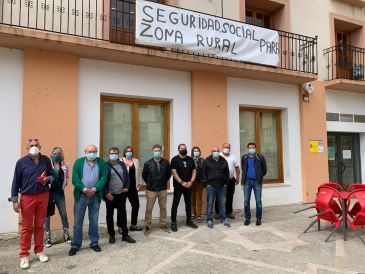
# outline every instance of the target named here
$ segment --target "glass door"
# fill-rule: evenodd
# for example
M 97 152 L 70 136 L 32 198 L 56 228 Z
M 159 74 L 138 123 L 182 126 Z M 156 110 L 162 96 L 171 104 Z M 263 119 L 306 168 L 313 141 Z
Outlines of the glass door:
M 360 153 L 359 136 L 358 134 L 344 133 L 328 133 L 328 154 L 329 174 L 329 178 L 331 182 L 336 182 L 340 184 L 345 188 L 350 184 L 357 183 L 361 183 L 360 162 Z

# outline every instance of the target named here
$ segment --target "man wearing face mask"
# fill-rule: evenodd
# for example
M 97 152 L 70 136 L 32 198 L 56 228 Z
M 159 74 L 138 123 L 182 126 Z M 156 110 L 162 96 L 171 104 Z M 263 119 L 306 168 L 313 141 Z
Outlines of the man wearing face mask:
M 147 237 L 151 233 L 152 217 L 152 213 L 154 205 L 157 198 L 160 209 L 160 229 L 165 232 L 170 233 L 170 231 L 167 225 L 167 213 L 166 209 L 167 199 L 167 185 L 169 180 L 171 176 L 171 171 L 169 163 L 167 160 L 161 157 L 162 147 L 158 144 L 153 145 L 153 158 L 145 162 L 142 174 L 142 178 L 146 183 L 146 201 L 147 199 L 145 218 L 145 229 L 144 233 Z
M 34 252 L 41 263 L 48 261 L 48 257 L 43 253 L 44 246 L 43 241 L 44 228 L 43 225 L 46 218 L 49 196 L 49 185 L 54 179 L 53 174 L 53 169 L 50 160 L 47 156 L 39 154 L 41 147 L 38 139 L 29 139 L 27 145 L 28 155 L 17 161 L 15 169 L 11 192 L 11 198 L 8 200 L 13 202 L 13 208 L 16 213 L 21 213 L 22 217 L 22 224 L 20 242 L 20 268 L 25 269 L 29 268 L 29 251 L 31 247 L 32 232 L 34 231 Z M 18 202 L 18 196 L 21 193 L 20 202 Z
M 229 181 L 227 185 L 226 201 L 225 203 L 226 213 L 227 217 L 231 219 L 235 219 L 235 216 L 233 214 L 233 198 L 235 190 L 235 186 L 239 183 L 240 174 L 239 163 L 234 155 L 230 153 L 231 147 L 232 146 L 228 143 L 224 143 L 222 147 L 222 151 L 221 156 L 223 156 L 227 162 L 229 167 Z M 216 200 L 215 205 L 215 211 L 217 215 L 219 211 L 219 209 L 218 204 Z
M 114 245 L 115 241 L 114 218 L 114 209 L 117 208 L 117 226 L 122 229 L 122 241 L 125 241 L 129 243 L 135 243 L 137 242 L 128 235 L 127 221 L 126 206 L 126 194 L 129 189 L 129 181 L 128 172 L 124 162 L 119 160 L 119 150 L 116 146 L 109 149 L 109 160 L 107 163 L 108 175 L 108 179 L 104 189 L 105 195 L 104 199 L 106 204 L 106 216 L 107 228 L 109 236 L 109 243 Z
M 90 247 L 92 249 L 96 252 L 100 252 L 101 250 L 99 243 L 98 221 L 100 205 L 104 192 L 104 187 L 107 181 L 108 177 L 107 167 L 105 161 L 97 156 L 97 147 L 94 145 L 90 145 L 85 148 L 86 157 L 83 157 L 76 160 L 73 167 L 72 178 L 72 182 L 74 186 L 74 197 L 75 201 L 74 208 L 74 233 L 69 256 L 74 256 L 81 247 L 82 246 L 83 224 L 86 209 L 88 209 L 89 223 L 89 238 L 91 242 Z
M 177 232 L 177 227 L 176 218 L 178 206 L 182 195 L 184 196 L 185 207 L 186 211 L 186 226 L 194 229 L 198 228 L 196 224 L 191 219 L 192 214 L 191 197 L 191 188 L 195 180 L 196 174 L 196 169 L 194 160 L 191 157 L 187 156 L 187 148 L 185 144 L 180 144 L 178 147 L 179 154 L 171 159 L 171 169 L 173 176 L 173 183 L 174 189 L 173 202 L 171 212 L 171 229 L 173 232 Z
M 209 228 L 213 228 L 213 218 L 212 213 L 214 200 L 217 199 L 219 208 L 219 214 L 220 222 L 226 227 L 230 227 L 230 224 L 226 221 L 225 199 L 227 188 L 227 184 L 229 181 L 229 169 L 227 161 L 220 154 L 218 147 L 212 147 L 211 154 L 203 163 L 202 170 L 202 182 L 206 185 L 207 197 L 207 224 Z
M 248 154 L 244 155 L 241 160 L 242 176 L 242 180 L 244 195 L 244 202 L 245 220 L 244 225 L 249 225 L 251 217 L 250 204 L 251 194 L 253 189 L 254 193 L 256 202 L 256 225 L 259 226 L 261 225 L 262 213 L 262 202 L 261 198 L 262 194 L 262 185 L 263 177 L 266 175 L 267 171 L 266 161 L 263 155 L 257 154 L 256 147 L 256 143 L 248 143 L 247 147 L 248 149 Z

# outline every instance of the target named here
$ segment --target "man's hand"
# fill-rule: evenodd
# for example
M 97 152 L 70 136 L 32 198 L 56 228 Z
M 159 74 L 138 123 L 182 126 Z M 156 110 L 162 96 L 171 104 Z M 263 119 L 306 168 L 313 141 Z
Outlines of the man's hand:
M 49 183 L 50 179 L 49 177 L 45 177 L 42 182 L 43 185 L 45 185 Z
M 235 185 L 238 185 L 239 183 L 239 179 L 236 179 L 236 181 Z
M 20 207 L 18 202 L 14 203 L 13 204 L 13 210 L 17 213 L 21 212 L 20 211 Z
M 128 192 L 128 188 L 123 188 L 122 191 L 122 193 L 124 193 Z
M 86 189 L 85 193 L 88 197 L 92 197 L 96 192 L 95 192 L 91 189 L 87 188 L 89 189 Z
M 187 182 L 187 187 L 185 188 L 191 188 L 193 184 L 193 182 L 191 181 L 189 182 Z
M 114 200 L 114 196 L 110 193 L 108 193 L 107 192 L 106 197 L 109 201 L 113 201 Z

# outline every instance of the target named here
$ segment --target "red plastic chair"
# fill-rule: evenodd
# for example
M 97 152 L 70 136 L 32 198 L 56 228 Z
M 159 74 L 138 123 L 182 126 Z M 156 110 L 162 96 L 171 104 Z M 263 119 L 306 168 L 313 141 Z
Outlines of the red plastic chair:
M 347 187 L 347 191 L 349 192 L 353 192 L 353 191 L 361 189 L 365 190 L 365 184 L 355 183 L 357 184 L 352 184 Z M 352 208 L 348 212 L 349 215 L 353 218 L 360 209 L 360 205 L 357 201 Z
M 347 221 L 349 224 L 351 228 L 357 235 L 364 244 L 365 244 L 365 242 L 358 232 L 357 229 L 365 226 L 365 189 L 360 189 L 353 191 L 349 196 L 347 202 L 347 206 L 348 212 L 352 211 L 354 218 L 350 219 L 351 216 L 347 216 Z M 351 203 L 351 199 L 356 199 L 357 201 L 351 210 L 350 209 Z M 356 207 L 355 211 L 354 209 L 355 205 Z
M 336 183 L 328 182 L 330 183 L 325 183 L 320 185 L 318 188 L 318 194 L 321 190 L 321 188 L 330 187 L 336 190 L 333 194 L 333 197 L 330 199 L 329 204 L 330 206 L 337 215 L 341 216 L 343 212 L 342 210 L 341 203 L 341 199 L 339 191 L 343 191 L 343 190 L 342 186 Z
M 342 216 L 342 208 L 341 211 L 341 215 L 335 213 L 331 206 L 332 200 L 337 197 L 340 197 L 340 193 L 335 189 L 331 187 L 327 186 L 320 186 L 318 191 L 317 196 L 314 207 L 318 213 L 310 217 L 316 217 L 316 220 L 312 222 L 309 226 L 304 232 L 305 234 L 313 225 L 321 220 L 329 222 L 336 225 L 335 227 L 325 241 L 327 242 L 338 228 L 341 226 L 343 216 Z

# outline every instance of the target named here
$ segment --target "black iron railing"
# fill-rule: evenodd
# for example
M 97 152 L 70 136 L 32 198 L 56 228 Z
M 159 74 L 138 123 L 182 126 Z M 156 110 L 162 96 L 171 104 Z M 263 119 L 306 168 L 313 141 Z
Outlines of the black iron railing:
M 108 41 L 125 44 L 134 44 L 135 14 L 135 0 L 0 0 L 0 24 L 55 33 Z M 316 74 L 318 71 L 317 48 L 317 38 L 310 37 L 293 33 L 278 30 L 279 36 L 279 41 L 280 61 L 279 68 L 307 73 L 312 73 Z M 231 60 L 211 55 L 207 55 L 186 51 L 158 48 L 160 50 L 180 52 L 186 54 L 209 57 L 218 59 Z M 160 0 L 149 0 L 155 2 L 163 2 Z
M 324 50 L 324 54 L 327 58 L 326 62 L 328 80 L 339 79 L 361 80 L 365 80 L 364 76 L 365 54 L 365 49 L 357 47 L 341 44 L 328 48 Z

